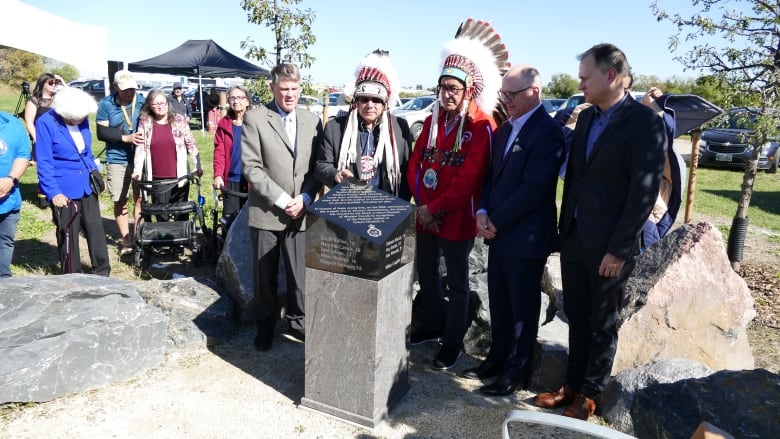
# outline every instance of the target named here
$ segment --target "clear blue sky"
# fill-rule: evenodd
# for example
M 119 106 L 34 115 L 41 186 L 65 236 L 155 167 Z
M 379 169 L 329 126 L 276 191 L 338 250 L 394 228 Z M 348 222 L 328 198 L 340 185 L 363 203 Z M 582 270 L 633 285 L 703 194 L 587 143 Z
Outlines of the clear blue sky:
M 513 0 L 451 1 L 420 0 L 360 1 L 354 0 L 305 0 L 296 7 L 313 10 L 316 15 L 313 28 L 318 40 L 309 52 L 318 59 L 312 67 L 303 71 L 316 83 L 342 85 L 350 80 L 358 63 L 366 53 L 378 48 L 388 50 L 403 86 L 434 85 L 439 72 L 441 47 L 453 37 L 459 23 L 469 17 L 488 20 L 502 36 L 513 64 L 527 63 L 535 65 L 541 72 L 545 84 L 554 73 L 566 73 L 576 78 L 578 66 L 576 55 L 596 43 L 611 42 L 624 50 L 636 74 L 655 75 L 661 78 L 698 76 L 698 72 L 686 71 L 668 49 L 668 38 L 676 30 L 667 22 L 657 23 L 649 8 L 652 0 L 605 0 L 593 1 L 571 0 L 545 1 Z M 212 39 L 229 51 L 243 58 L 240 42 L 250 36 L 256 44 L 271 48 L 273 44 L 272 32 L 266 27 L 249 24 L 238 0 L 187 1 L 139 0 L 123 3 L 80 0 L 21 0 L 30 5 L 81 23 L 105 26 L 108 32 L 108 55 L 111 60 L 133 62 L 152 57 L 172 49 L 188 39 Z M 659 4 L 671 12 L 691 12 L 690 0 L 659 0 Z M 31 31 L 39 37 L 56 38 L 55 30 L 36 30 L 31 22 Z

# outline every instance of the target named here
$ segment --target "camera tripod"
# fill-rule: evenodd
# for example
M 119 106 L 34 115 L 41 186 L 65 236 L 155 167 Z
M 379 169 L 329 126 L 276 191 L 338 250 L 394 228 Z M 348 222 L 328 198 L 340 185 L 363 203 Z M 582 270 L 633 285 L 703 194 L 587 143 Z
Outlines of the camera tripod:
M 30 95 L 29 83 L 25 81 L 21 83 L 21 90 L 14 114 L 18 117 L 23 117 L 24 107 Z

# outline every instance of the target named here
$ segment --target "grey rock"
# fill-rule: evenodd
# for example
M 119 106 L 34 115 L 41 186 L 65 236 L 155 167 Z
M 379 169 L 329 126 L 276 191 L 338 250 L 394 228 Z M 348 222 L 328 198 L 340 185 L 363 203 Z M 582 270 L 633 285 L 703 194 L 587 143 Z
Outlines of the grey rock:
M 561 318 L 563 313 L 556 313 L 552 320 L 540 326 L 537 338 L 537 344 L 534 357 L 534 369 L 531 381 L 531 388 L 547 391 L 556 390 L 564 383 L 568 361 L 568 324 Z M 544 294 L 542 312 L 546 309 L 544 304 L 550 299 Z
M 0 280 L 0 395 L 0 403 L 13 402 L 40 402 L 91 389 L 138 375 L 160 364 L 165 354 L 167 318 L 157 309 L 145 303 L 132 283 L 99 276 L 76 274 L 69 275 L 17 277 Z
M 682 380 L 671 383 L 657 383 L 637 392 L 630 409 L 636 436 L 640 438 L 689 439 L 701 421 L 705 420 L 737 438 L 777 438 L 780 431 L 780 376 L 763 369 L 738 371 L 719 371 L 703 378 Z
M 216 273 L 217 280 L 227 294 L 234 302 L 238 311 L 240 320 L 245 320 L 243 312 L 254 294 L 253 289 L 253 261 L 252 248 L 248 223 L 248 210 L 245 205 L 233 221 L 226 237 L 223 250 L 217 262 Z
M 228 338 L 232 324 L 233 302 L 231 298 L 220 293 L 220 287 L 213 281 L 206 278 L 193 277 L 168 280 L 153 280 L 135 282 L 139 292 L 148 303 L 160 309 L 169 318 L 168 333 L 170 342 L 178 349 L 193 349 L 204 348 L 225 342 Z
M 630 411 L 635 393 L 651 385 L 661 383 L 672 383 L 683 379 L 700 378 L 710 375 L 714 372 L 705 366 L 690 360 L 674 358 L 657 361 L 633 369 L 621 371 L 611 380 L 601 396 L 600 407 L 602 415 L 609 423 L 611 427 L 628 434 L 634 434 L 634 429 Z
M 236 307 L 237 318 L 243 322 L 250 320 L 250 316 L 245 313 L 248 304 L 254 296 L 253 281 L 253 272 L 254 268 L 250 229 L 248 225 L 248 209 L 246 203 L 236 217 L 229 230 L 226 238 L 223 250 L 218 260 L 216 270 L 216 276 L 219 284 L 234 302 Z M 283 259 L 280 258 L 278 277 L 278 284 L 277 293 L 282 294 L 286 289 L 286 278 Z

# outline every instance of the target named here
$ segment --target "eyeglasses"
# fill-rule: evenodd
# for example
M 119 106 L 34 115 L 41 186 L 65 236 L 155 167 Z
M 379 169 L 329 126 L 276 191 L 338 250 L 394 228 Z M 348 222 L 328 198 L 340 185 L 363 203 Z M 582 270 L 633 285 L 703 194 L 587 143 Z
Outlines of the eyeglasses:
M 150 106 L 155 107 L 161 108 L 167 106 L 168 104 L 167 100 L 166 102 L 151 103 Z
M 233 97 L 229 97 L 228 100 L 230 102 L 237 102 L 242 101 L 248 99 L 244 96 L 231 96 Z
M 513 91 L 498 91 L 497 94 L 499 99 L 506 101 L 511 101 L 519 94 L 526 91 L 534 86 L 529 86 L 527 87 L 519 90 Z
M 62 85 L 62 82 L 59 80 L 57 80 L 51 79 L 47 81 L 47 84 L 51 86 L 52 85 Z
M 443 92 L 444 93 L 452 96 L 456 96 L 461 94 L 461 93 L 466 89 L 462 87 L 450 86 L 438 85 L 437 88 L 437 93 Z
M 362 104 L 367 104 L 365 103 L 371 102 L 375 104 L 384 104 L 384 102 L 382 99 L 373 97 L 366 97 L 362 96 L 357 98 L 357 101 Z

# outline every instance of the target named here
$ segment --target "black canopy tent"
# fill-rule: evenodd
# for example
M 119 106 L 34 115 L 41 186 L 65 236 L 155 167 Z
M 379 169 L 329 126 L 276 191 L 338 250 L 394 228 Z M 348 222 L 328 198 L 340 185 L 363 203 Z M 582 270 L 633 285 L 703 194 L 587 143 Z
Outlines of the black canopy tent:
M 186 76 L 198 76 L 200 90 L 202 90 L 202 77 L 238 77 L 245 78 L 268 77 L 269 71 L 244 60 L 227 51 L 212 40 L 188 40 L 179 46 L 169 51 L 155 57 L 140 61 L 129 63 L 128 69 L 135 72 L 158 73 Z M 203 107 L 202 95 L 199 94 L 201 113 L 202 125 L 205 129 L 205 113 Z

